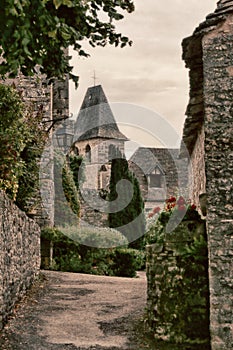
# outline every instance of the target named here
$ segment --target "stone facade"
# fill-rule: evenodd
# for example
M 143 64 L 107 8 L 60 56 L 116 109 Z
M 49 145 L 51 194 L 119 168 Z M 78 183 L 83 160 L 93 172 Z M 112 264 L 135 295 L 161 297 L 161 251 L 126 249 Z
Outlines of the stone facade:
M 145 201 L 145 207 L 147 211 L 149 211 L 157 206 L 163 209 L 165 200 L 171 196 L 177 196 L 182 195 L 189 200 L 188 193 L 188 161 L 186 158 L 180 159 L 179 157 L 180 149 L 150 148 L 141 147 L 133 154 L 129 161 L 130 170 L 135 174 L 139 182 L 142 195 Z
M 74 153 L 83 157 L 85 162 L 86 179 L 83 187 L 87 189 L 95 189 L 98 191 L 104 188 L 100 186 L 105 184 L 107 189 L 106 177 L 106 171 L 109 179 L 111 167 L 108 166 L 115 154 L 113 150 L 116 149 L 124 156 L 125 152 L 124 147 L 125 142 L 127 139 L 119 130 L 115 119 L 101 85 L 90 87 L 87 91 L 76 120 L 73 150 Z M 106 168 L 104 172 L 100 169 Z
M 203 124 L 201 128 L 198 132 L 196 142 L 190 157 L 189 168 L 189 175 L 190 183 L 192 184 L 189 188 L 189 197 L 192 203 L 195 203 L 200 213 L 201 213 L 200 203 L 199 196 L 206 193 L 206 186 L 205 163 L 205 148 L 204 150 L 205 142 L 205 134 Z
M 80 188 L 81 212 L 81 224 L 91 224 L 95 226 L 107 226 L 108 203 L 104 198 L 104 194 L 108 191 L 111 173 L 111 160 L 120 152 L 124 157 L 125 151 L 124 146 L 127 139 L 120 131 L 117 125 L 116 121 L 101 85 L 88 88 L 78 115 L 75 125 L 73 145 L 71 149 L 71 153 L 82 156 L 85 164 L 85 179 Z
M 218 1 L 216 12 L 207 16 L 206 21 L 196 29 L 191 37 L 185 39 L 183 43 L 183 57 L 190 72 L 190 101 L 183 135 L 186 146 L 192 155 L 195 143 L 200 143 L 195 146 L 203 151 L 203 139 L 201 144 L 198 140 L 197 135 L 203 127 L 204 133 L 204 147 L 205 175 L 197 164 L 193 175 L 200 178 L 200 184 L 206 182 L 207 204 L 207 224 L 209 255 L 210 312 L 211 345 L 213 350 L 225 350 L 233 348 L 233 310 L 232 298 L 233 292 L 232 276 L 233 268 L 232 264 L 233 258 L 233 221 L 232 217 L 233 207 L 232 201 L 233 143 L 233 115 L 232 111 L 233 89 L 233 53 L 232 49 L 233 31 L 233 1 L 227 0 Z M 198 111 L 192 109 L 195 97 Z M 199 185 L 195 188 L 202 191 L 202 187 Z M 199 193 L 195 194 L 197 200 Z M 198 161 L 194 155 L 192 158 Z
M 19 210 L 5 194 L 4 192 L 0 191 L 0 329 L 3 327 L 12 311 L 16 302 L 23 296 L 39 272 L 40 264 L 40 228 L 33 220 L 27 217 L 25 213 Z

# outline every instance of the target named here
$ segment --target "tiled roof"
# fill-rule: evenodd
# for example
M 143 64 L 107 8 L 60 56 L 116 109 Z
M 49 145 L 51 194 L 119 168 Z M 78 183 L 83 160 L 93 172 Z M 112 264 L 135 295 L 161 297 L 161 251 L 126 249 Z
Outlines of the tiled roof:
M 93 86 L 88 89 L 84 99 L 79 113 L 75 125 L 75 133 L 74 140 L 76 141 L 87 140 L 93 138 L 105 138 L 110 139 L 129 140 L 120 132 L 115 119 L 108 102 L 101 85 L 97 86 Z

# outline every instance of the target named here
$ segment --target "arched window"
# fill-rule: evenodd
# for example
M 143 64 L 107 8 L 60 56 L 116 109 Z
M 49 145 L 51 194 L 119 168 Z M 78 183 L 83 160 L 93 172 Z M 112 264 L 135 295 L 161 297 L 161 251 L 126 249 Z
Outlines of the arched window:
M 109 184 L 110 172 L 110 168 L 106 168 L 108 167 L 106 165 L 102 165 L 100 168 L 99 173 L 99 189 L 103 190 L 103 193 L 105 193 L 106 189 Z
M 89 144 L 88 144 L 85 149 L 85 157 L 87 162 L 91 162 L 91 148 Z
M 77 156 L 79 156 L 79 148 L 75 146 L 74 149 L 74 154 Z

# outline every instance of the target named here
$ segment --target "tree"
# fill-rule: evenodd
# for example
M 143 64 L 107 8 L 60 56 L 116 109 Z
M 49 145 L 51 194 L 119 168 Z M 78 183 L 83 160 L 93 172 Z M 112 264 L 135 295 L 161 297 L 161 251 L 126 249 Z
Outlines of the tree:
M 132 44 L 130 40 L 121 34 L 116 32 L 115 22 L 124 18 L 122 12 L 126 11 L 130 13 L 134 10 L 133 0 L 30 0 L 1 0 L 0 13 L 0 53 L 3 59 L 0 65 L 0 74 L 3 78 L 7 73 L 12 77 L 17 76 L 19 69 L 25 76 L 32 75 L 37 71 L 39 65 L 41 73 L 45 73 L 49 79 L 55 77 L 61 78 L 65 74 L 70 73 L 70 77 L 77 83 L 78 78 L 71 73 L 72 69 L 69 63 L 70 58 L 67 54 L 66 49 L 70 46 L 76 50 L 80 56 L 88 57 L 88 53 L 83 50 L 81 42 L 85 40 L 93 47 L 97 45 L 104 46 L 108 43 L 112 45 L 124 47 L 128 44 Z M 106 21 L 101 19 L 107 17 Z
M 120 157 L 112 160 L 110 184 L 109 192 L 110 210 L 108 217 L 109 227 L 115 228 L 125 235 L 130 243 L 131 248 L 142 248 L 142 244 L 143 240 L 142 237 L 145 231 L 144 203 L 142 198 L 138 181 L 132 172 L 129 171 L 128 167 L 128 163 L 126 159 Z M 124 189 L 117 194 L 117 184 L 120 184 L 121 179 L 129 181 L 123 185 Z M 119 205 L 119 210 L 113 206 L 119 196 L 123 197 Z M 129 203 L 123 208 L 121 208 L 121 203 Z M 131 192 L 130 185 L 133 190 Z

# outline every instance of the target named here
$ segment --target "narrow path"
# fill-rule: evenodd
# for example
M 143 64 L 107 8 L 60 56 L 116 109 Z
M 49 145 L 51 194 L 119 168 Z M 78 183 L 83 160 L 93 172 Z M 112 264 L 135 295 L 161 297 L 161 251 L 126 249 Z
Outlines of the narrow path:
M 43 283 L 37 284 L 16 313 L 16 317 L 12 318 L 2 333 L 0 340 L 0 349 L 7 350 L 91 350 L 140 350 L 144 349 L 143 344 L 139 344 L 133 335 L 133 324 L 143 316 L 146 302 L 146 278 L 145 273 L 140 273 L 138 278 L 129 278 L 109 277 L 47 271 L 42 271 L 46 279 Z

